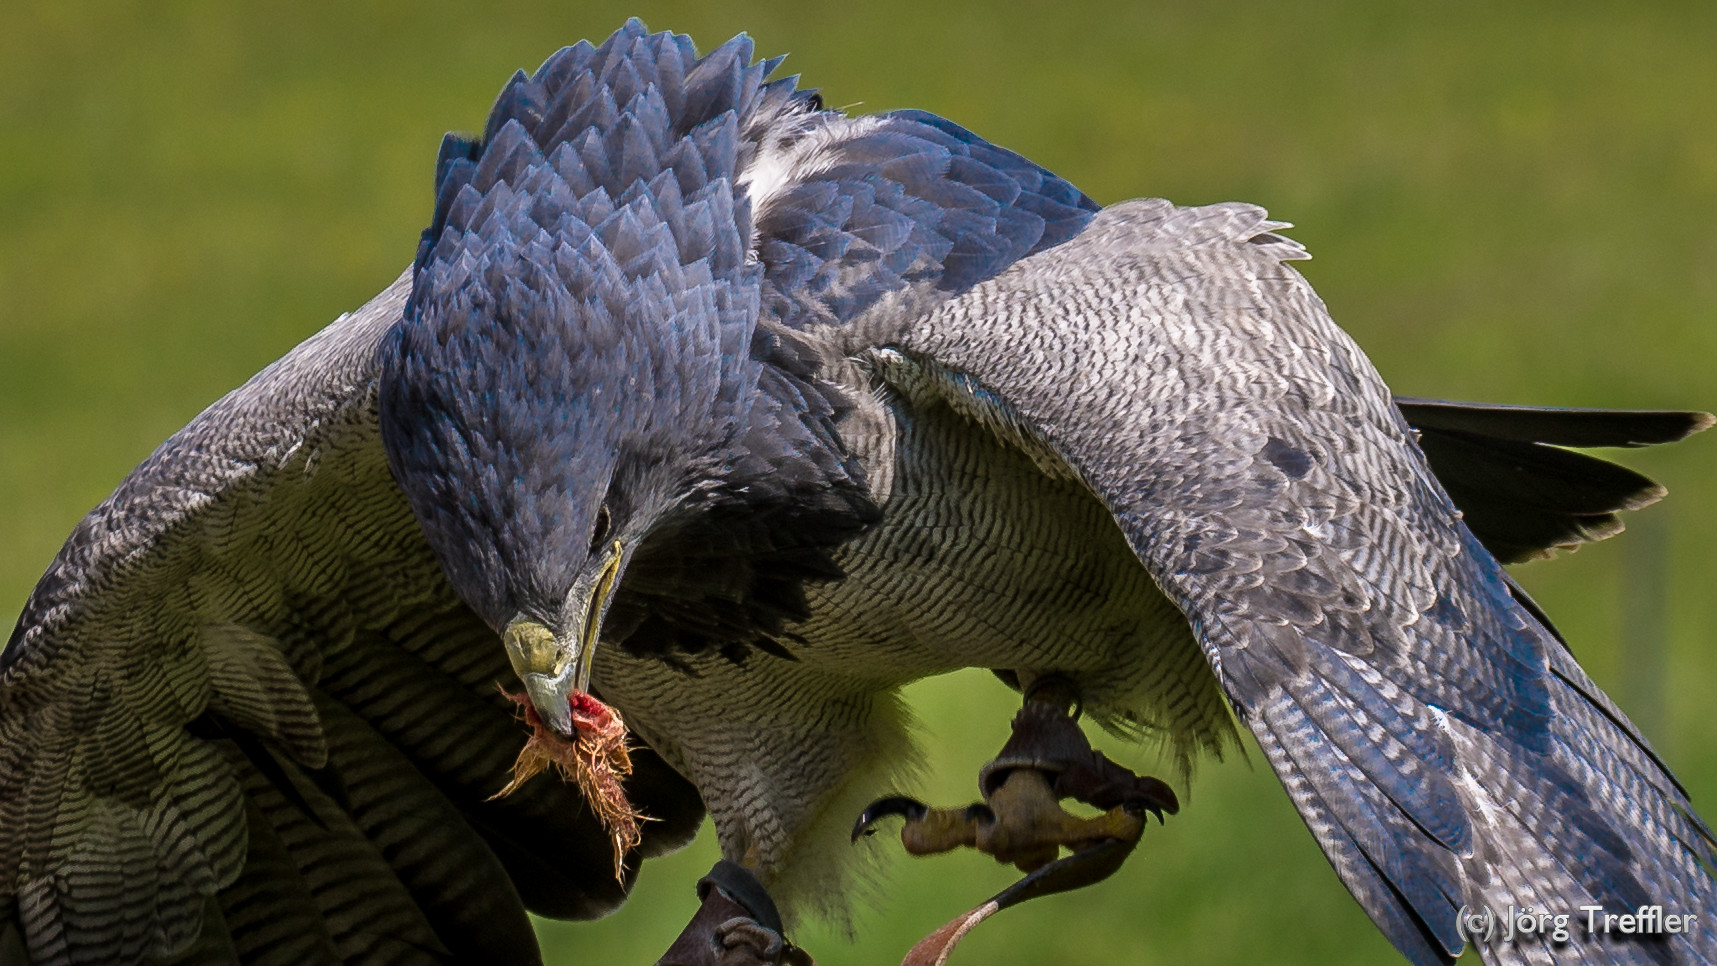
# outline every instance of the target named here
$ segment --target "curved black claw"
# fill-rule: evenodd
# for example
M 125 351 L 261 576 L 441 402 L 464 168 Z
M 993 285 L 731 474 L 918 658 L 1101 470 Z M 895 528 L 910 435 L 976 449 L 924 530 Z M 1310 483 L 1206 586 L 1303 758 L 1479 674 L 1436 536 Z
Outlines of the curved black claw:
M 785 940 L 779 911 L 769 893 L 747 868 L 723 859 L 697 885 L 701 908 L 656 966 L 814 966 L 809 956 Z
M 882 818 L 898 814 L 910 821 L 922 820 L 930 810 L 924 803 L 906 796 L 888 796 L 874 801 L 865 808 L 855 823 L 851 835 L 851 841 L 856 843 L 863 836 L 874 834 L 873 825 Z

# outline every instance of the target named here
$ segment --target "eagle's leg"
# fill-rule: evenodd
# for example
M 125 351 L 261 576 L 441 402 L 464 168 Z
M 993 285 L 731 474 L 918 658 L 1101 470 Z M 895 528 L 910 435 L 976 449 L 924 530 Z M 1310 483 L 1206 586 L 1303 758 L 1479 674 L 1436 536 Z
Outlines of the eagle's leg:
M 1053 678 L 1029 689 L 1023 706 L 1014 719 L 1012 735 L 998 754 L 980 770 L 979 787 L 985 801 L 959 809 L 931 809 L 909 798 L 891 797 L 874 801 L 859 818 L 853 834 L 855 840 L 883 816 L 897 814 L 908 818 L 901 835 L 908 852 L 921 856 L 969 846 L 1030 873 L 1056 860 L 1063 847 L 1077 854 L 1113 839 L 1137 843 L 1147 813 L 1172 814 L 1179 808 L 1174 792 L 1159 779 L 1135 775 L 1092 748 L 1075 720 L 1071 690 Z M 1068 797 L 1106 811 L 1101 815 L 1083 819 L 1066 812 L 1059 803 Z
M 810 956 L 784 939 L 780 915 L 769 893 L 748 869 L 723 859 L 696 885 L 702 906 L 656 966 L 815 966 Z
M 853 828 L 853 840 L 872 831 L 871 826 L 883 816 L 898 814 L 907 818 L 901 840 L 910 853 L 922 856 L 970 846 L 1029 873 L 1018 882 L 922 941 L 905 960 L 909 964 L 940 964 L 963 935 L 990 914 L 1028 899 L 1083 887 L 1105 879 L 1119 868 L 1141 837 L 1148 812 L 1162 818 L 1179 810 L 1173 790 L 1156 778 L 1135 775 L 1092 748 L 1075 720 L 1073 691 L 1053 679 L 1027 689 L 1026 701 L 1014 719 L 1012 737 L 980 772 L 979 785 L 985 801 L 958 809 L 933 809 L 911 798 L 891 797 L 872 802 Z M 1065 811 L 1059 803 L 1068 797 L 1106 811 L 1092 818 L 1080 818 Z M 1072 853 L 1058 859 L 1063 847 Z

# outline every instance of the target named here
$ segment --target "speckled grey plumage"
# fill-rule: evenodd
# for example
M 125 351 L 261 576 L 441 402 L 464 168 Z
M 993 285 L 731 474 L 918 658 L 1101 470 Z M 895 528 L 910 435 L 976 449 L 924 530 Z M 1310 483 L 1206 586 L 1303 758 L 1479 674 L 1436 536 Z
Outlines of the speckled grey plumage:
M 1406 402 L 1399 406 L 1287 261 L 1303 254 L 1253 207 L 1131 202 L 1102 212 L 1064 180 L 943 120 L 914 111 L 848 119 L 753 62 L 743 38 L 698 59 L 689 40 L 630 23 L 601 46 L 573 46 L 507 86 L 481 138 L 450 137 L 437 167 L 435 210 L 413 271 L 176 433 L 78 527 L 26 606 L 0 666 L 0 960 L 139 962 L 187 947 L 194 962 L 373 962 L 536 957 L 524 912 L 596 915 L 620 900 L 603 840 L 570 788 L 542 779 L 491 803 L 523 738 L 493 686 L 514 683 L 494 631 L 516 608 L 550 610 L 585 559 L 603 498 L 639 547 L 610 612 L 592 680 L 649 744 L 632 790 L 648 814 L 646 855 L 682 842 L 707 804 L 727 856 L 753 864 L 790 910 L 841 898 L 847 822 L 911 754 L 899 684 L 965 665 L 1073 675 L 1098 721 L 1161 740 L 1182 763 L 1232 741 L 1228 703 L 1253 731 L 1345 883 L 1402 952 L 1422 964 L 1449 959 L 1453 908 L 1464 902 L 1571 905 L 1577 897 L 1711 909 L 1711 840 L 1670 776 L 1495 564 L 1615 532 L 1615 512 L 1661 496 L 1648 480 L 1542 444 L 1657 442 L 1698 427 L 1686 414 L 1618 416 Z M 1709 930 L 1678 946 L 1564 947 L 1560 961 L 1701 961 L 1713 951 Z M 1475 514 L 1466 528 L 1432 469 Z M 1402 412 L 1426 429 L 1428 463 Z
M 1651 903 L 1703 910 L 1714 899 L 1711 835 L 1643 740 L 1581 672 L 1564 646 L 1517 600 L 1501 569 L 1460 521 L 1375 371 L 1286 261 L 1304 256 L 1259 209 L 1238 204 L 1186 209 L 1153 200 L 1108 208 L 1076 239 L 883 336 L 887 343 L 973 377 L 1062 456 L 1113 513 L 1138 557 L 1187 618 L 1238 717 L 1251 728 L 1349 888 L 1409 958 L 1432 963 L 1461 949 L 1456 910 L 1472 907 L 1632 908 Z M 1562 961 L 1708 961 L 1717 943 L 1709 927 L 1678 942 L 1575 946 L 1553 954 Z M 1551 958 L 1541 946 L 1493 950 L 1498 958 Z

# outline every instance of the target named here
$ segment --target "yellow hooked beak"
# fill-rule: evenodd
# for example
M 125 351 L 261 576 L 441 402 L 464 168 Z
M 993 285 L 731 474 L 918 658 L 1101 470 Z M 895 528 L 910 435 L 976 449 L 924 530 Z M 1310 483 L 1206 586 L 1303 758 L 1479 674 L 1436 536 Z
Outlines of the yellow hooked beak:
M 610 545 L 607 556 L 594 578 L 577 582 L 570 595 L 574 606 L 568 609 L 579 616 L 570 634 L 558 635 L 542 623 L 523 614 L 514 617 L 503 630 L 503 641 L 511 664 L 541 719 L 563 735 L 573 734 L 569 699 L 574 692 L 588 691 L 593 657 L 605 614 L 625 562 L 624 547 L 618 539 Z

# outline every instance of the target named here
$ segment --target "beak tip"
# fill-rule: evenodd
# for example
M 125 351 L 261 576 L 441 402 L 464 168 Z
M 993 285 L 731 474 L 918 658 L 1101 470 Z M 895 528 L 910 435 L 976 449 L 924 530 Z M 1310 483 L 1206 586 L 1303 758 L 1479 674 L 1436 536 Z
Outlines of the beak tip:
M 543 722 L 556 732 L 567 737 L 573 736 L 573 726 L 570 702 L 572 683 L 570 674 L 555 676 L 536 673 L 525 674 L 524 684 L 532 704 Z

